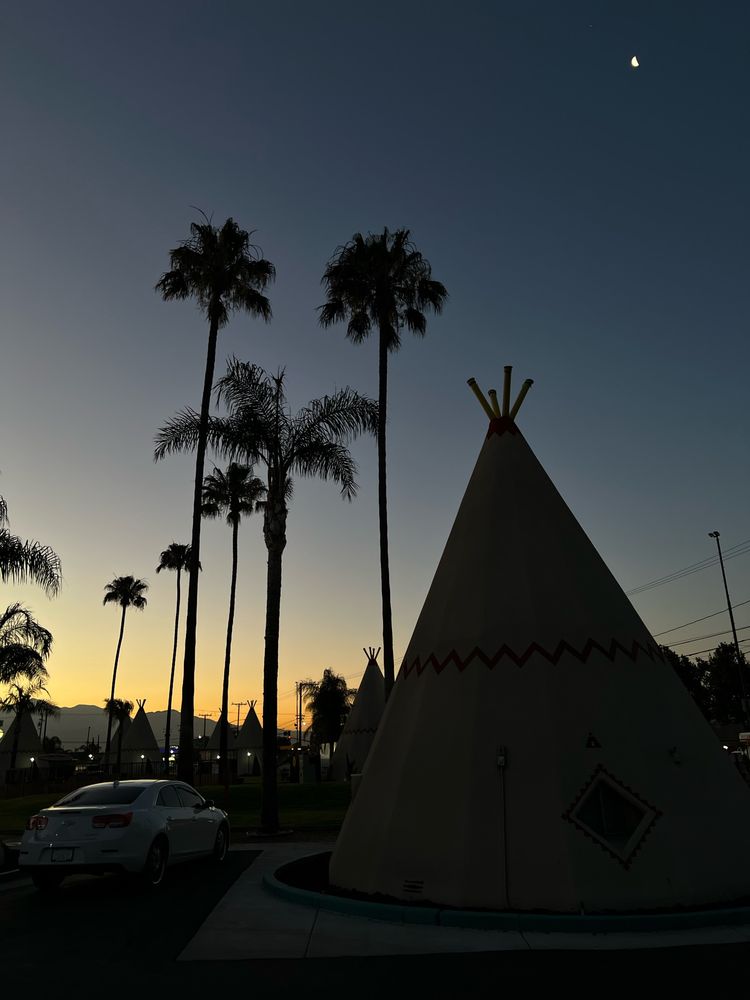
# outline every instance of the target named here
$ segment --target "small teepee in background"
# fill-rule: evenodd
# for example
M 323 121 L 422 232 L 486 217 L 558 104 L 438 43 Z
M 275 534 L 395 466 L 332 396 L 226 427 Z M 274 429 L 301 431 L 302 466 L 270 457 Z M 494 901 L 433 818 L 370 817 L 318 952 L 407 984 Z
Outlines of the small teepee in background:
M 135 769 L 134 774 L 142 768 L 144 773 L 156 775 L 160 773 L 162 765 L 162 754 L 145 710 L 145 699 L 137 700 L 138 710 L 123 735 L 121 763 Z M 113 741 L 113 746 L 117 747 L 117 743 Z
M 750 895 L 750 793 L 695 704 L 529 447 L 515 421 L 521 399 L 510 409 L 510 369 L 506 369 L 502 411 L 492 389 L 489 402 L 473 383 L 489 421 L 484 442 L 373 743 L 357 795 L 349 807 L 330 864 L 331 885 L 356 892 L 464 908 L 568 913 L 643 910 L 709 905 Z
M 342 731 L 334 753 L 331 767 L 333 781 L 346 781 L 352 774 L 361 772 L 370 749 L 385 705 L 384 688 L 384 678 L 376 659 L 380 651 L 370 647 L 363 650 L 367 659 L 367 665 L 353 705 Z
M 235 742 L 237 754 L 238 774 L 247 776 L 260 774 L 262 770 L 263 754 L 263 732 L 254 707 L 256 703 L 253 699 L 249 704 L 249 710 Z
M 16 732 L 20 728 L 15 763 L 15 770 L 31 770 L 33 762 L 40 766 L 40 756 L 43 752 L 42 744 L 32 717 L 29 711 L 23 711 L 15 716 L 0 741 L 0 783 L 4 782 L 6 772 L 10 769 Z
M 215 725 L 213 732 L 209 738 L 202 752 L 204 761 L 210 761 L 212 774 L 219 774 L 220 770 L 220 741 L 221 727 L 223 715 L 220 713 L 219 718 Z M 235 727 L 230 723 L 227 728 L 228 736 L 228 754 L 230 761 L 236 757 L 235 748 L 236 744 Z

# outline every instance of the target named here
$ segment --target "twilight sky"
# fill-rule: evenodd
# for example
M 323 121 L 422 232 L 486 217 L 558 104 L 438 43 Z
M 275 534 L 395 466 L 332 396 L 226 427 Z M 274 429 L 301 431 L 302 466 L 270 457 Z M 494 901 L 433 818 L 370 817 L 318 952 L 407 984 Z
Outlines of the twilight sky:
M 220 223 L 231 214 L 277 266 L 271 325 L 238 316 L 220 336 L 217 376 L 231 353 L 272 370 L 286 365 L 293 406 L 347 384 L 377 395 L 376 343 L 353 347 L 340 328 L 320 330 L 314 309 L 324 301 L 319 281 L 329 255 L 355 232 L 407 226 L 451 296 L 423 342 L 409 337 L 391 365 L 389 420 L 391 552 L 396 658 L 404 651 L 483 438 L 485 422 L 465 379 L 500 388 L 503 364 L 513 363 L 516 381 L 536 379 L 519 422 L 534 451 L 626 591 L 716 553 L 707 531 L 718 529 L 727 548 L 750 538 L 747 405 L 748 327 L 747 179 L 750 172 L 750 9 L 737 3 L 435 2 L 193 2 L 30 2 L 0 11 L 0 195 L 0 485 L 16 534 L 50 543 L 63 559 L 64 591 L 51 602 L 35 587 L 5 586 L 3 599 L 26 601 L 55 636 L 50 692 L 57 704 L 100 703 L 108 695 L 119 613 L 102 602 L 104 585 L 116 575 L 134 574 L 150 584 L 147 611 L 128 613 L 117 694 L 147 700 L 149 711 L 166 707 L 175 575 L 155 572 L 159 552 L 171 542 L 189 540 L 193 457 L 152 462 L 154 432 L 179 407 L 199 404 L 207 330 L 193 304 L 164 304 L 152 289 L 200 207 Z M 294 682 L 332 668 L 357 684 L 365 667 L 362 645 L 380 645 L 375 444 L 358 442 L 360 497 L 348 505 L 331 484 L 299 482 L 289 521 L 282 608 L 280 725 L 292 725 Z M 230 530 L 219 521 L 203 525 L 196 711 L 218 714 L 230 562 Z M 258 517 L 243 525 L 231 701 L 261 698 L 266 556 Z M 718 610 L 725 604 L 717 567 L 632 598 L 647 625 L 656 633 Z M 726 563 L 734 602 L 750 600 L 750 557 Z M 668 636 L 676 641 L 727 629 L 725 615 Z M 713 647 L 715 638 L 677 647 L 686 653 Z M 736 613 L 739 627 L 750 623 L 750 604 Z

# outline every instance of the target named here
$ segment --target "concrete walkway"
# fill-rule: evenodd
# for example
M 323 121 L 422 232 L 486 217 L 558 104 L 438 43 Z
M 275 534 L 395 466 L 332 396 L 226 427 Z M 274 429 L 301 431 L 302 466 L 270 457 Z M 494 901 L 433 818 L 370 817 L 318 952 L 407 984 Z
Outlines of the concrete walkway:
M 395 923 L 342 914 L 289 902 L 278 897 L 262 886 L 263 876 L 298 858 L 333 848 L 333 843 L 281 843 L 253 844 L 251 849 L 263 851 L 258 859 L 236 880 L 180 955 L 178 961 L 216 961 L 466 953 L 472 952 L 651 949 L 750 942 L 750 927 L 718 927 L 672 931 L 587 934 L 495 931 Z

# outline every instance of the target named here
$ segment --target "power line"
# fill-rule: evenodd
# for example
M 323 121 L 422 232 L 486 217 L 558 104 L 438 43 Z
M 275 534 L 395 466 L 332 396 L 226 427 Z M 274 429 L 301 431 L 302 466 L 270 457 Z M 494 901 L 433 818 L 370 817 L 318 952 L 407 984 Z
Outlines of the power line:
M 652 634 L 653 639 L 661 636 L 688 626 L 694 624 L 698 623 L 718 615 L 726 613 L 727 608 L 725 608 L 718 611 L 675 627 L 665 630 L 659 633 Z M 750 604 L 750 599 L 733 605 L 733 610 L 740 607 Z
M 632 589 L 626 592 L 627 596 L 632 596 L 678 580 L 718 564 L 719 560 L 718 555 L 707 558 Z M 728 548 L 724 551 L 724 561 L 750 552 L 750 539 L 749 539 Z
M 711 634 L 702 635 L 670 644 L 670 648 L 676 646 L 687 644 L 709 638 L 720 637 L 720 636 L 732 634 L 732 630 L 727 630 L 722 632 Z M 750 629 L 750 626 L 745 626 L 736 630 L 739 631 Z
M 711 653 L 715 651 L 717 647 L 706 649 L 698 651 L 694 651 L 688 654 L 686 654 L 690 657 L 692 657 L 700 655 L 704 653 Z M 750 642 L 750 638 L 746 638 L 741 640 L 740 639 L 740 644 Z

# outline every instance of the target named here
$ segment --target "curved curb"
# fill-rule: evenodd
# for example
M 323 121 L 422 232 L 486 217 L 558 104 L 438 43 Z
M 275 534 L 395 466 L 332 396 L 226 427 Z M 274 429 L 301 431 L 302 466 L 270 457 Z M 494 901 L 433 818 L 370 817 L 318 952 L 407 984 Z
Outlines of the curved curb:
M 293 887 L 279 881 L 274 874 L 264 874 L 261 881 L 266 890 L 287 901 L 320 909 L 388 922 L 488 930 L 526 932 L 610 933 L 684 930 L 750 924 L 750 907 L 645 914 L 577 915 L 474 911 L 378 903 L 325 894 Z

